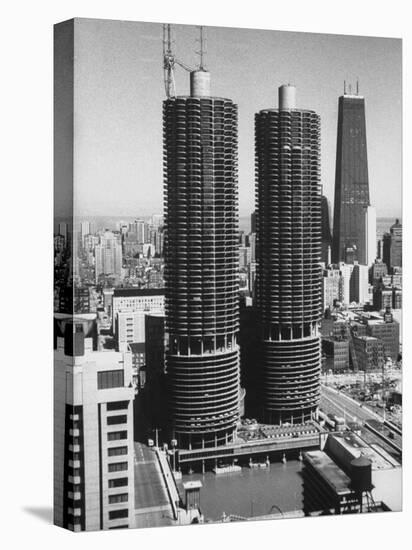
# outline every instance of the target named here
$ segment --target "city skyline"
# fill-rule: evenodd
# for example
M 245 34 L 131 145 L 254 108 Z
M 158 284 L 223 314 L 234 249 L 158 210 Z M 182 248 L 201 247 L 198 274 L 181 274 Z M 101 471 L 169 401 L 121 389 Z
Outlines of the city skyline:
M 74 531 L 233 521 L 401 510 L 402 506 L 402 223 L 392 214 L 390 232 L 380 236 L 389 219 L 380 217 L 380 228 L 359 188 L 367 186 L 363 98 L 348 83 L 338 100 L 362 103 L 333 133 L 327 114 L 326 147 L 333 146 L 337 179 L 336 206 L 355 205 L 364 198 L 362 216 L 346 215 L 345 260 L 331 263 L 327 192 L 322 186 L 322 121 L 327 94 L 312 96 L 289 78 L 282 78 L 277 102 L 267 83 L 258 77 L 268 59 L 262 54 L 243 80 L 237 75 L 230 45 L 235 29 L 212 29 L 227 62 L 206 61 L 203 26 L 198 31 L 198 62 L 192 64 L 171 46 L 170 25 L 163 26 L 163 71 L 166 98 L 156 95 L 152 72 L 140 80 L 143 102 L 130 118 L 130 86 L 121 78 L 134 57 L 133 41 L 142 24 L 132 23 L 135 35 L 125 32 L 131 23 L 75 19 L 56 25 L 55 58 L 55 227 L 54 243 L 55 455 L 55 524 Z M 253 202 L 243 210 L 238 201 L 247 160 L 251 160 Z M 387 127 L 380 145 L 390 155 L 395 133 Z M 258 31 L 255 48 L 268 51 L 268 32 Z M 158 168 L 162 170 L 163 200 L 154 201 Z M 287 33 L 289 55 L 303 46 L 295 36 Z M 137 172 L 146 181 L 141 186 L 124 184 Z M 144 41 L 155 42 L 155 34 L 146 23 Z M 249 117 L 254 121 L 253 146 L 248 143 Z M 365 243 L 368 254 L 355 255 L 359 242 Z M 242 103 L 254 113 L 239 119 Z M 241 50 L 243 67 L 250 62 L 249 52 Z M 139 52 L 142 64 L 151 62 L 144 49 Z M 163 114 L 163 131 L 158 133 L 158 112 Z M 179 92 L 184 76 L 189 94 Z M 57 223 L 65 212 L 70 224 Z M 343 37 L 324 36 L 326 43 Z M 122 54 L 129 62 L 116 65 Z M 339 174 L 345 175 L 341 194 Z M 240 219 L 249 221 L 240 231 Z M 266 103 L 254 105 L 257 96 Z M 96 213 L 86 213 L 93 203 Z
M 232 98 L 239 106 L 239 208 L 241 217 L 252 212 L 255 180 L 253 152 L 253 114 L 275 99 L 277 87 L 288 81 L 298 87 L 303 108 L 310 108 L 320 113 L 323 139 L 321 144 L 323 192 L 333 204 L 338 104 L 338 97 L 343 94 L 344 80 L 354 88 L 359 79 L 359 93 L 365 97 L 371 203 L 376 207 L 378 217 L 401 217 L 401 41 L 396 39 L 326 35 L 242 29 L 207 27 L 207 46 L 206 65 L 212 67 L 214 76 L 212 94 Z M 161 24 L 77 19 L 76 34 L 82 62 L 75 74 L 79 92 L 76 98 L 77 111 L 89 113 L 87 117 L 75 119 L 77 169 L 74 196 L 76 214 L 83 216 L 107 215 L 131 217 L 137 211 L 145 215 L 157 210 L 162 198 L 161 147 L 161 115 L 156 107 L 165 97 L 163 82 Z M 197 28 L 190 25 L 173 25 L 176 55 L 190 66 L 197 66 Z M 187 72 L 176 69 L 177 94 L 188 94 Z M 388 197 L 384 191 L 388 180 L 394 192 Z M 223 47 L 226 55 L 220 56 Z

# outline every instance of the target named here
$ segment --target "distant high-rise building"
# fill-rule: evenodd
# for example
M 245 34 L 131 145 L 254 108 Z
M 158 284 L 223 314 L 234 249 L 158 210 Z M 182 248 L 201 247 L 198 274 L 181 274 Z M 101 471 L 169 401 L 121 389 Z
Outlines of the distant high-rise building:
M 139 244 L 143 244 L 147 242 L 146 238 L 148 230 L 146 227 L 148 225 L 142 220 L 135 220 L 133 224 L 132 225 L 132 230 L 136 235 L 137 241 Z
M 248 266 L 251 262 L 251 248 L 248 246 L 240 246 L 239 249 L 239 265 L 240 269 L 247 269 Z
M 56 321 L 58 333 L 55 345 L 54 382 L 54 518 L 57 525 L 76 531 L 134 527 L 134 460 L 133 437 L 133 409 L 134 389 L 132 385 L 131 357 L 129 353 L 124 354 L 111 351 L 95 351 L 92 338 L 95 314 L 77 316 L 58 314 Z
M 337 135 L 336 173 L 335 186 L 333 235 L 332 258 L 333 263 L 345 262 L 350 263 L 346 252 L 348 248 L 352 249 L 353 259 L 364 265 L 368 264 L 367 237 L 365 218 L 365 209 L 370 206 L 365 115 L 365 101 L 363 96 L 349 94 L 345 93 L 339 99 Z
M 330 205 L 328 200 L 326 196 L 322 196 L 321 208 L 322 216 L 322 238 L 321 261 L 325 264 L 326 268 L 331 262 L 331 256 L 332 238 L 330 222 Z
M 210 72 L 200 69 L 191 73 L 191 96 L 171 97 L 164 102 L 165 230 L 166 329 L 169 336 L 169 345 L 166 355 L 166 364 L 170 387 L 171 422 L 174 435 L 182 446 L 213 446 L 227 443 L 232 440 L 239 414 L 240 378 L 237 336 L 239 324 L 238 297 L 239 281 L 237 151 L 237 106 L 229 99 L 210 96 Z
M 163 224 L 163 222 L 164 218 L 162 214 L 153 214 L 151 218 L 151 224 L 152 228 L 157 229 L 159 229 Z
M 60 222 L 58 226 L 58 234 L 64 237 L 65 241 L 66 245 L 67 244 L 68 232 L 68 224 L 64 222 Z
M 370 269 L 370 281 L 372 285 L 377 286 L 380 281 L 383 277 L 387 276 L 388 272 L 387 265 L 380 259 L 376 259 L 374 263 L 372 265 Z
M 90 225 L 89 221 L 82 221 L 80 225 L 80 239 L 83 247 L 83 244 L 85 235 L 86 235 L 90 234 Z
M 100 244 L 95 246 L 95 270 L 96 282 L 97 282 L 101 274 L 120 278 L 122 273 L 122 246 L 120 241 L 114 233 L 110 231 L 106 231 L 100 238 Z
M 332 267 L 328 269 L 324 269 L 323 274 L 323 302 L 322 307 L 324 311 L 327 308 L 332 309 L 336 301 L 341 301 L 342 283 L 342 279 L 340 270 Z
M 393 289 L 385 287 L 383 284 L 377 287 L 379 288 L 375 288 L 373 294 L 373 304 L 374 308 L 378 311 L 382 310 L 386 310 L 387 308 L 391 309 L 393 304 Z
M 256 190 L 257 230 L 257 269 L 256 292 L 260 323 L 262 382 L 261 380 L 263 418 L 266 422 L 277 423 L 308 420 L 316 413 L 319 402 L 321 357 L 318 325 L 321 315 L 321 199 L 320 176 L 320 116 L 313 111 L 296 109 L 295 87 L 288 85 L 279 87 L 279 109 L 264 109 L 255 116 L 257 185 Z
M 391 227 L 389 233 L 385 233 L 383 237 L 383 260 L 387 265 L 389 270 L 392 270 L 393 267 L 402 267 L 402 225 L 397 218 L 396 221 Z
M 355 263 L 351 274 L 350 285 L 350 302 L 355 302 L 360 304 L 364 304 L 369 302 L 369 273 L 367 265 L 362 265 Z

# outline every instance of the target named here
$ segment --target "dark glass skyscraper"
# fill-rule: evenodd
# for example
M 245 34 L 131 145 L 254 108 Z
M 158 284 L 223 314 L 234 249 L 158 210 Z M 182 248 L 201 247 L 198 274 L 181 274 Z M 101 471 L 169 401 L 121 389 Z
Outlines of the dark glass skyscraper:
M 213 446 L 230 442 L 239 416 L 240 369 L 237 338 L 239 325 L 238 296 L 238 199 L 237 176 L 237 107 L 231 100 L 210 95 L 208 72 L 201 70 L 191 73 L 191 96 L 168 98 L 164 103 L 164 155 L 166 239 L 165 243 L 166 327 L 169 339 L 166 362 L 170 396 L 170 411 L 173 434 L 181 446 L 192 447 Z
M 346 251 L 351 249 L 351 256 L 361 264 L 368 264 L 367 239 L 367 226 L 365 222 L 366 210 L 370 204 L 369 193 L 367 151 L 365 113 L 365 101 L 362 96 L 345 94 L 339 98 L 335 187 L 333 235 L 332 259 L 333 263 L 346 262 Z
M 331 258 L 332 235 L 331 233 L 330 220 L 330 205 L 328 200 L 326 196 L 322 196 L 321 202 L 322 236 L 321 260 L 327 267 L 330 262 Z
M 295 87 L 283 85 L 279 90 L 279 109 L 264 109 L 255 116 L 256 161 L 257 261 L 257 305 L 259 313 L 262 411 L 263 420 L 270 423 L 299 422 L 309 420 L 318 407 L 320 394 L 320 338 L 318 329 L 321 313 L 321 197 L 320 174 L 320 118 L 314 111 L 295 109 Z

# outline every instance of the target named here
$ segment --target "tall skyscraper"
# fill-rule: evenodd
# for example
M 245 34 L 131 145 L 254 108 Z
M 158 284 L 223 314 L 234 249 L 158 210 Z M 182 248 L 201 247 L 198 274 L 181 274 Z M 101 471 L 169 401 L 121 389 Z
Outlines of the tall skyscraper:
M 260 314 L 263 419 L 271 423 L 307 421 L 316 411 L 319 403 L 320 389 L 320 337 L 318 329 L 321 313 L 321 197 L 320 174 L 320 117 L 314 111 L 297 109 L 295 103 L 296 88 L 288 85 L 279 87 L 279 109 L 264 109 L 255 116 L 257 185 L 256 192 L 257 230 L 257 281 L 256 285 L 257 305 Z
M 322 196 L 321 204 L 322 222 L 322 239 L 321 256 L 321 260 L 325 265 L 326 268 L 331 262 L 331 256 L 332 238 L 330 222 L 330 204 L 326 196 Z
M 359 95 L 347 94 L 345 89 L 344 95 L 339 98 L 335 187 L 333 236 L 332 259 L 333 263 L 357 261 L 361 264 L 367 265 L 367 240 L 365 219 L 367 206 L 370 206 L 365 115 L 365 98 Z M 351 249 L 349 260 L 346 252 Z
M 166 326 L 170 344 L 166 356 L 166 366 L 170 384 L 170 410 L 173 433 L 181 446 L 213 446 L 230 442 L 239 416 L 239 352 L 237 340 L 239 322 L 238 301 L 238 199 L 237 176 L 237 106 L 229 99 L 210 96 L 210 73 L 201 68 L 191 73 L 191 96 L 171 97 L 164 102 L 163 111 L 164 122 L 165 236 Z

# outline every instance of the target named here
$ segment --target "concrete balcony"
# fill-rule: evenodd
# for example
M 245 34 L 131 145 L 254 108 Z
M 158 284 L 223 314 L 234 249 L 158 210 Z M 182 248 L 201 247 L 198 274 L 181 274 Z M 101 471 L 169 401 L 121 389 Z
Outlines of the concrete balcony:
M 77 429 L 70 429 L 69 431 L 69 435 L 73 437 L 79 437 L 80 435 L 80 430 L 76 428 Z
M 69 464 L 68 462 L 69 467 L 74 468 L 80 468 L 81 462 L 80 464 L 80 460 L 69 460 Z
M 73 476 L 69 475 L 68 478 L 68 482 L 76 485 L 81 483 L 81 477 L 79 476 Z
M 80 445 L 76 444 L 69 444 L 69 451 L 76 453 L 80 452 Z
M 79 491 L 68 491 L 68 498 L 74 500 L 80 500 L 81 498 L 81 492 Z
M 73 508 L 69 507 L 68 509 L 68 513 L 73 516 L 77 517 L 81 516 L 81 508 Z

